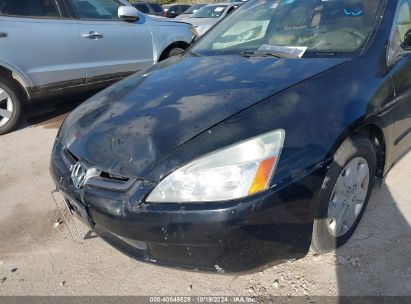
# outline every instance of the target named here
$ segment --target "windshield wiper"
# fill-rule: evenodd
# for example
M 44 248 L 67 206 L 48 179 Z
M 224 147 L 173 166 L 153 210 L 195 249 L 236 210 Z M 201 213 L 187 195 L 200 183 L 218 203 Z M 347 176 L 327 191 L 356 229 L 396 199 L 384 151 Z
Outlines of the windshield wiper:
M 279 54 L 271 52 L 251 51 L 241 51 L 243 52 L 238 52 L 238 55 L 249 58 L 256 58 L 269 57 L 284 58 L 283 54 Z
M 294 54 L 285 52 L 277 51 L 244 51 L 237 53 L 241 56 L 247 57 L 250 58 L 266 57 L 285 58 L 300 58 L 300 57 Z
M 331 57 L 339 55 L 337 54 L 339 53 L 332 51 L 323 51 L 311 50 L 306 53 L 309 57 L 311 55 L 320 56 Z

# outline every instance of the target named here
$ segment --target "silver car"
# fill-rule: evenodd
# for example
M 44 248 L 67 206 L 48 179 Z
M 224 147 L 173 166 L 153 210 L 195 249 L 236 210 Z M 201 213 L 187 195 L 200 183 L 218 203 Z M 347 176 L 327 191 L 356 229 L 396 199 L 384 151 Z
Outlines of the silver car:
M 162 60 L 179 53 L 188 48 L 193 36 L 190 24 L 144 15 L 124 1 L 110 0 L 0 0 L 0 135 L 8 132 L 14 129 L 22 116 L 24 104 L 35 100 L 61 96 L 105 87 L 122 78 Z
M 236 2 L 234 3 L 228 3 L 210 4 L 202 7 L 195 13 L 190 17 L 180 19 L 180 21 L 191 23 L 195 29 L 199 37 L 204 34 L 213 26 L 220 20 L 229 14 L 233 12 L 236 8 L 242 4 L 241 2 Z
M 187 10 L 183 13 L 179 15 L 174 19 L 176 20 L 183 20 L 187 18 L 191 18 L 199 9 L 207 5 L 206 3 L 197 3 L 195 4 L 194 4 Z

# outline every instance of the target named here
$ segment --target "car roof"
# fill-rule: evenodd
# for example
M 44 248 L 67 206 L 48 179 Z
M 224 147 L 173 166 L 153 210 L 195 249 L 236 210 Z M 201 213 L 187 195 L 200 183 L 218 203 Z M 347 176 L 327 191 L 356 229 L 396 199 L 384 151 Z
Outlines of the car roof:
M 231 6 L 229 7 L 241 4 L 243 4 L 243 2 L 225 2 L 221 3 L 212 3 L 205 5 L 208 6 Z
M 191 4 L 183 3 L 179 3 L 181 4 L 175 4 L 171 5 L 171 7 L 176 6 L 191 6 Z

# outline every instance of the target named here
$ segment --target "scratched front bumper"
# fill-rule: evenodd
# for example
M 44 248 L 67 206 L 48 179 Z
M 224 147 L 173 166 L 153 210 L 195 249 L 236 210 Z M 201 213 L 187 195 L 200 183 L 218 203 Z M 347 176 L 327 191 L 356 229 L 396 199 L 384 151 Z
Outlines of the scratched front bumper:
M 324 168 L 317 169 L 304 177 L 278 189 L 272 189 L 251 198 L 220 203 L 170 204 L 157 204 L 145 203 L 143 198 L 146 197 L 152 186 L 143 185 L 126 193 L 120 193 L 87 187 L 77 190 L 71 182 L 69 171 L 55 148 L 52 155 L 50 171 L 57 188 L 66 192 L 83 204 L 87 211 L 92 229 L 100 236 L 115 247 L 127 254 L 141 260 L 164 265 L 211 271 L 223 271 L 234 272 L 248 270 L 275 261 L 304 256 L 309 250 L 311 239 L 313 219 L 313 205 L 317 198 L 325 173 Z

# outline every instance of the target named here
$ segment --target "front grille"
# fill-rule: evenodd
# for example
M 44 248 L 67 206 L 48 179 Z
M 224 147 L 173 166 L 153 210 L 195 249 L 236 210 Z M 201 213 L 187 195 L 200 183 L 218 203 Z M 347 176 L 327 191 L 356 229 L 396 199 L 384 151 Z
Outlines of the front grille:
M 62 151 L 62 155 L 63 161 L 64 161 L 66 165 L 69 169 L 79 161 L 79 158 L 77 157 L 67 149 L 65 148 L 64 147 Z
M 109 190 L 120 191 L 125 191 L 131 188 L 136 180 L 135 178 L 130 178 L 107 172 L 106 172 L 94 167 L 87 167 L 88 172 L 92 172 L 92 174 L 88 176 L 83 185 L 87 185 Z M 62 151 L 62 158 L 70 172 L 75 164 L 76 165 L 81 159 L 78 157 L 68 149 L 64 148 Z

